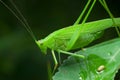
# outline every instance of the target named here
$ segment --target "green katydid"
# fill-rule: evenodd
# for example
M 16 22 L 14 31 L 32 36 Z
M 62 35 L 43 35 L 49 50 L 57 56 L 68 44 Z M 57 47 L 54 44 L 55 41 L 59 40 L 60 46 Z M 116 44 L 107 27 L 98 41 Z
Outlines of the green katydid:
M 88 1 L 83 11 L 80 16 L 77 20 L 74 25 L 57 30 L 49 35 L 45 38 L 40 40 L 37 40 L 33 34 L 33 33 L 25 19 L 21 13 L 14 4 L 14 6 L 23 19 L 22 21 L 4 2 L 0 0 L 17 18 L 25 27 L 27 30 L 31 35 L 35 41 L 35 42 L 39 47 L 44 54 L 46 54 L 48 48 L 52 50 L 52 54 L 55 62 L 55 66 L 56 64 L 57 66 L 57 62 L 54 52 L 54 50 L 61 53 L 68 54 L 74 56 L 81 57 L 79 58 L 84 58 L 84 56 L 83 55 L 79 55 L 68 52 L 66 51 L 68 51 L 81 48 L 87 45 L 101 36 L 102 33 L 100 32 L 102 31 L 113 26 L 113 25 L 120 26 L 120 18 L 114 18 L 110 15 L 111 18 L 107 19 L 100 20 L 96 21 L 92 21 L 92 22 L 85 23 L 87 19 L 87 18 L 91 11 L 96 1 L 97 0 L 94 0 L 86 16 L 80 25 L 79 23 L 81 19 L 81 18 L 88 7 L 89 3 L 90 5 L 91 0 L 88 0 Z M 104 1 L 99 0 L 103 6 L 106 10 L 108 13 L 107 8 L 105 4 Z M 54 69 L 56 69 L 56 66 L 55 67 Z

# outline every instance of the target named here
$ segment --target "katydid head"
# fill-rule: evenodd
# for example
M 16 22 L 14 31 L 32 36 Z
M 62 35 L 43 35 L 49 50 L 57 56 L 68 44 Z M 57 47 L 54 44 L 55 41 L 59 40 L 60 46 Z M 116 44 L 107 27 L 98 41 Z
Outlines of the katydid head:
M 42 53 L 47 54 L 47 47 L 44 43 L 42 38 L 41 40 L 35 41 L 38 46 L 41 50 Z

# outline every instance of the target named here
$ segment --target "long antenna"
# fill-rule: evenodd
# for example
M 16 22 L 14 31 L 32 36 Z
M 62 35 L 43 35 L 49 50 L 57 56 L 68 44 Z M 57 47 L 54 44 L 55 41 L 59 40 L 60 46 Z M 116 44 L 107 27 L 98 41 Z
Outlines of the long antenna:
M 26 29 L 28 32 L 36 42 L 37 40 L 34 35 L 29 25 L 28 24 L 27 20 L 25 18 L 22 14 L 17 7 L 13 2 L 14 1 L 10 1 L 15 9 L 18 13 L 20 16 L 19 18 L 16 13 L 5 3 L 1 0 L 0 1 L 1 3 L 14 15 L 21 23 Z M 20 18 L 20 17 L 23 19 L 22 21 Z

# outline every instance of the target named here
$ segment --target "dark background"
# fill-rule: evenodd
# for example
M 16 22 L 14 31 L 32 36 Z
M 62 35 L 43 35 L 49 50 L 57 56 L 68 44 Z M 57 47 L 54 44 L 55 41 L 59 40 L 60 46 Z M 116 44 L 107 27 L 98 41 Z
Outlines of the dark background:
M 18 21 L 12 13 L 0 3 L 0 80 L 47 80 L 48 78 L 47 66 L 48 62 L 53 63 L 53 61 L 49 52 L 48 55 L 46 55 L 42 54 L 40 50 L 37 46 L 34 41 L 25 29 L 23 25 Z M 72 25 L 78 17 L 80 13 L 85 5 L 87 1 L 88 0 L 13 0 L 13 1 L 17 6 L 19 9 L 23 14 L 27 20 L 35 36 L 38 40 L 45 37 L 46 36 L 50 33 L 60 28 Z M 109 16 L 100 4 L 97 2 L 90 15 L 87 21 L 91 21 L 106 18 L 110 17 Z M 106 0 L 111 11 L 114 15 L 115 17 L 119 17 L 120 15 L 120 4 L 119 0 Z M 115 28 L 113 28 L 106 31 L 105 35 L 104 37 L 98 40 L 102 41 L 103 39 L 106 40 L 116 37 L 116 33 L 114 29 Z M 4 0 L 5 3 L 12 9 L 13 9 L 13 7 L 9 0 Z M 118 80 L 119 74 L 116 78 L 116 80 Z

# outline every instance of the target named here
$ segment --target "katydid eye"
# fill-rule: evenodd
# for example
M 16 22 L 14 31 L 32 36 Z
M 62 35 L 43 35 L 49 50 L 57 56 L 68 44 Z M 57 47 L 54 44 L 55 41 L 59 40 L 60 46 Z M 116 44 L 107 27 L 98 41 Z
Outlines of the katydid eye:
M 40 43 L 40 45 L 43 45 L 43 43 Z
M 43 40 L 42 39 L 37 42 L 41 45 L 43 45 Z

